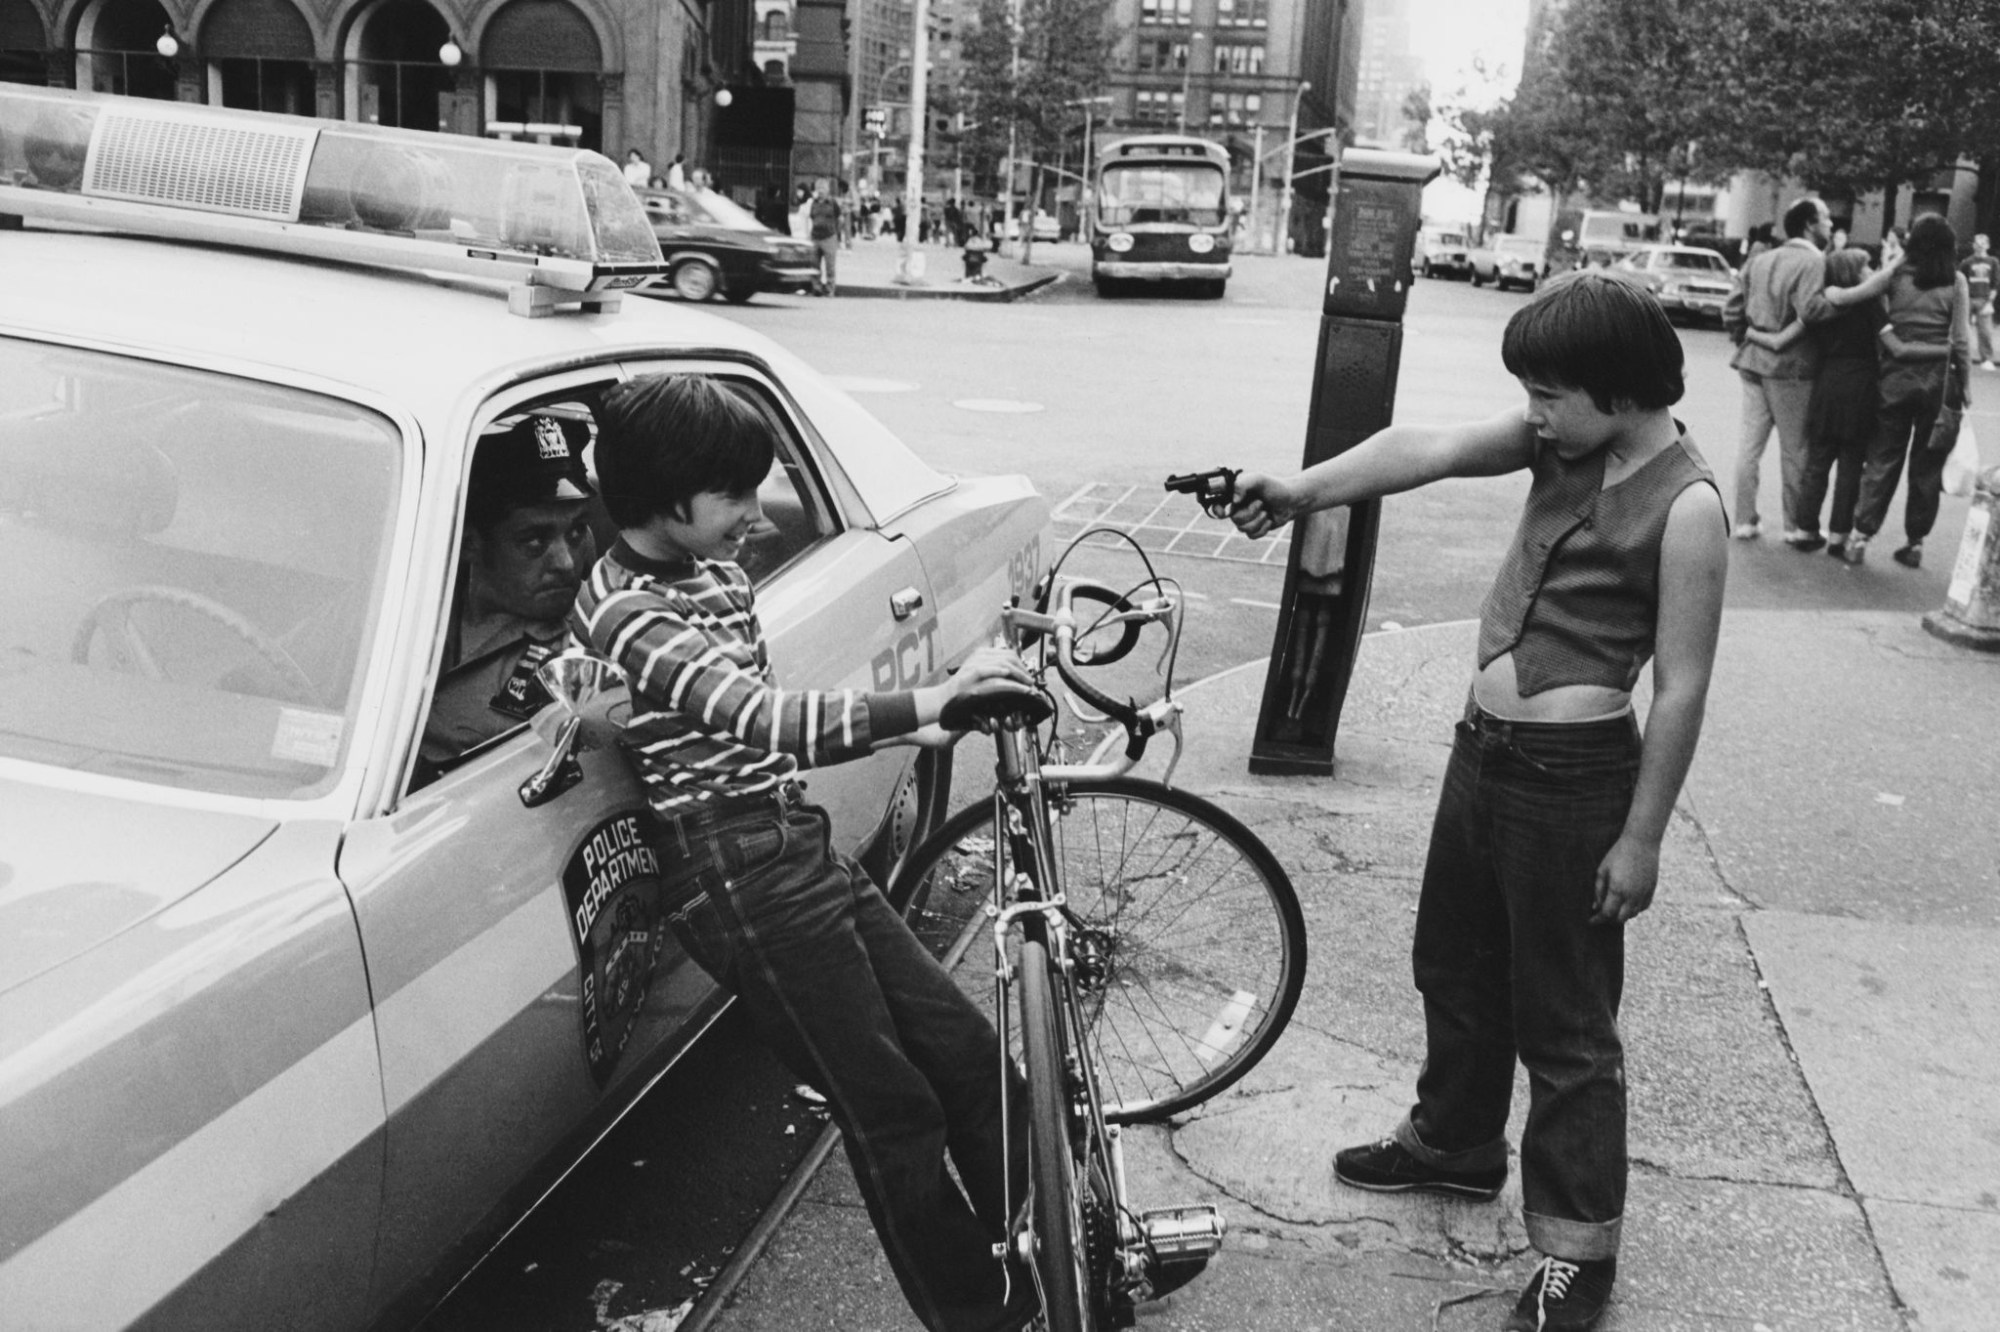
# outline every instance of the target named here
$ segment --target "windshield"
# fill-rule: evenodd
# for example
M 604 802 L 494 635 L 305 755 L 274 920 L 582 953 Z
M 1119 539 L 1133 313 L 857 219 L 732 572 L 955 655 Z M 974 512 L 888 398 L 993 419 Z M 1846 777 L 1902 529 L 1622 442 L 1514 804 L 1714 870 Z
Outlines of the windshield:
M 1726 263 L 1719 255 L 1706 251 L 1676 251 L 1663 253 L 1658 266 L 1674 269 L 1705 272 L 1728 272 Z
M 1155 164 L 1134 163 L 1109 165 L 1101 172 L 1099 194 L 1100 224 L 1113 227 L 1158 223 L 1178 223 L 1205 226 L 1219 225 L 1223 220 L 1225 179 L 1220 169 L 1203 164 Z
M 731 230 L 765 232 L 770 230 L 752 214 L 727 197 L 714 191 L 704 190 L 687 196 L 697 212 L 705 214 L 708 220 L 714 224 Z
M 1543 248 L 1543 242 L 1532 238 L 1507 237 L 1499 239 L 1497 246 L 1500 252 L 1512 255 L 1538 256 Z
M 0 567 L 7 571 L 0 643 L 0 755 L 187 788 L 252 796 L 305 798 L 331 786 L 352 731 L 360 664 L 379 608 L 402 454 L 401 434 L 386 418 L 350 403 L 230 376 L 11 338 L 0 338 Z

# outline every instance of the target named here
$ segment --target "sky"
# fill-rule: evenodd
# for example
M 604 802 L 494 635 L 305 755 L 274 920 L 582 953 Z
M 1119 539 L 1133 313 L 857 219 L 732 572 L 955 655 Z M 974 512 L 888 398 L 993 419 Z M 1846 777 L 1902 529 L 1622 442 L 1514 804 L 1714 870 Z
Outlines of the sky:
M 1455 99 L 1462 88 L 1474 103 L 1490 103 L 1506 96 L 1518 77 L 1525 36 L 1528 0 L 1411 0 L 1412 36 L 1416 51 L 1426 64 L 1435 103 Z M 1438 180 L 1425 190 L 1424 215 L 1440 222 L 1471 222 L 1481 214 L 1481 196 L 1450 181 Z M 1501 74 L 1501 81 L 1481 84 L 1472 70 L 1475 59 L 1482 60 L 1488 71 Z

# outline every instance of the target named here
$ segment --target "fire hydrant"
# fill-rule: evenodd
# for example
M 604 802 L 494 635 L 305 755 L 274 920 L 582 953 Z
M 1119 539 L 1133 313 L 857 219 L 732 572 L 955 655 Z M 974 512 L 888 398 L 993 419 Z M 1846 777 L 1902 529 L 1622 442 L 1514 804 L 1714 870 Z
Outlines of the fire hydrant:
M 964 277 L 969 281 L 981 281 L 991 245 L 984 237 L 975 233 L 969 237 L 963 248 Z
M 1929 632 L 1947 641 L 1985 651 L 2000 651 L 2000 465 L 1982 471 L 1967 513 L 1965 527 L 1943 607 L 1924 616 L 1922 623 Z

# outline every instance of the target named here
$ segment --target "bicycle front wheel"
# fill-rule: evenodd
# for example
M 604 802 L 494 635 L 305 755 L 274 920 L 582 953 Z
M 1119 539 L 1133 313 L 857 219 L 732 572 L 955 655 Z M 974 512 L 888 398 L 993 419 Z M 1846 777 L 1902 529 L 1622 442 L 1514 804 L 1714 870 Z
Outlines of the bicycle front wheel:
M 1092 1332 L 1096 1324 L 1078 1159 L 1071 1130 L 1071 1101 L 1047 952 L 1040 943 L 1025 940 L 1019 949 L 1017 984 L 1028 1096 L 1029 1220 L 1033 1229 L 1034 1266 L 1049 1332 Z
M 1297 1003 L 1307 965 L 1305 927 L 1294 886 L 1269 850 L 1232 815 L 1200 797 L 1143 780 L 1073 783 L 1051 793 L 1051 853 L 1077 926 L 1071 942 L 1087 1052 L 1096 1068 L 1106 1116 L 1112 1122 L 1154 1122 L 1197 1105 L 1241 1078 L 1276 1042 Z M 962 809 L 909 858 L 891 893 L 919 922 L 986 900 L 994 855 L 991 803 Z M 1001 849 L 1008 871 L 1016 868 L 1003 840 Z

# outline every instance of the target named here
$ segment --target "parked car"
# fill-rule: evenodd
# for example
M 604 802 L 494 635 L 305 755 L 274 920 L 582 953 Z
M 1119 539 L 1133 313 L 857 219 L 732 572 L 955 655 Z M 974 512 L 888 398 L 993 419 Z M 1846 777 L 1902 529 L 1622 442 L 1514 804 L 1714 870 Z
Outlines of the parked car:
M 1053 242 L 1059 239 L 1060 230 L 1058 220 L 1051 214 L 1039 208 L 1034 213 L 1032 224 L 1034 240 L 1038 242 Z M 1013 218 L 1005 219 L 1002 229 L 1006 240 L 1019 240 L 1022 216 L 1018 213 Z
M 1491 281 L 1501 290 L 1517 285 L 1526 290 L 1533 290 L 1548 273 L 1547 243 L 1540 236 L 1498 235 L 1488 239 L 1485 244 L 1471 251 L 1469 256 L 1470 280 L 1475 287 Z
M 0 1323 L 11 1329 L 160 1327 L 342 1332 L 410 1323 L 492 1246 L 693 1043 L 725 1004 L 662 921 L 663 857 L 643 793 L 609 734 L 630 703 L 617 689 L 589 716 L 572 783 L 531 804 L 558 704 L 435 762 L 418 762 L 471 552 L 462 532 L 473 455 L 518 417 L 554 416 L 545 459 L 621 380 L 661 371 L 716 376 L 760 407 L 779 443 L 746 556 L 779 678 L 794 685 L 890 691 L 935 681 L 998 630 L 998 610 L 1037 579 L 1049 507 L 1023 479 L 940 475 L 817 373 L 765 337 L 692 308 L 619 297 L 663 266 L 644 213 L 612 163 L 592 153 L 1 83 L 0 157 L 0 262 L 0 566 L 8 573 L 0 707 Z M 947 806 L 950 751 L 895 749 L 806 776 L 842 850 L 889 869 Z
M 818 279 L 818 253 L 812 244 L 773 231 L 740 205 L 714 190 L 645 190 L 637 192 L 669 268 L 664 276 L 647 289 L 670 290 L 685 300 L 704 301 L 719 295 L 734 303 L 746 302 L 759 292 L 793 293 L 812 286 Z
M 1459 230 L 1426 227 L 1419 230 L 1414 249 L 1413 264 L 1422 276 L 1432 277 L 1441 275 L 1463 277 L 1470 275 L 1470 252 L 1465 233 Z
M 1654 292 L 1670 315 L 1721 323 L 1723 307 L 1732 290 L 1735 273 L 1720 255 L 1708 249 L 1678 245 L 1646 247 L 1626 257 L 1617 267 L 1641 280 Z

